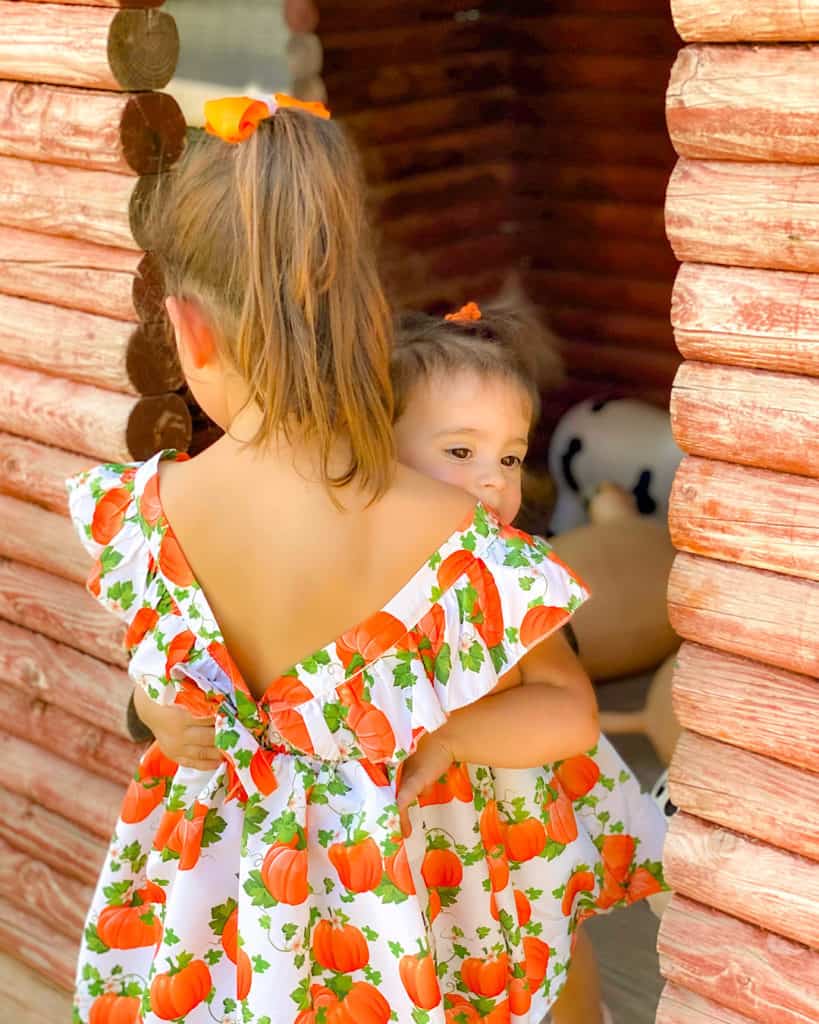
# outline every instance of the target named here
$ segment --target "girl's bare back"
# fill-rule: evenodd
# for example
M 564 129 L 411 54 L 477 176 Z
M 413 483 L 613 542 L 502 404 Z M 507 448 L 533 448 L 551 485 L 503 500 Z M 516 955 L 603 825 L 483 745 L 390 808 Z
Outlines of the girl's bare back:
M 374 504 L 354 486 L 336 492 L 344 507 L 335 506 L 324 483 L 308 481 L 293 468 L 291 460 L 239 448 L 227 438 L 191 461 L 162 464 L 161 499 L 164 511 L 219 623 L 229 649 L 252 693 L 259 698 L 272 681 L 301 659 L 318 650 L 384 607 L 470 514 L 475 501 L 466 493 L 399 466 L 388 492 Z

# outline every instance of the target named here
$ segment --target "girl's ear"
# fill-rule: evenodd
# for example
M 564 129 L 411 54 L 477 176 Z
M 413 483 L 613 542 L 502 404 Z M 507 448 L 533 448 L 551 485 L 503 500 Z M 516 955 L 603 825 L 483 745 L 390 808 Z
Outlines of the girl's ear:
M 187 366 L 197 370 L 203 369 L 218 358 L 217 349 L 213 331 L 201 307 L 196 301 L 169 295 L 165 301 L 165 306 L 173 327 L 181 364 L 183 369 Z

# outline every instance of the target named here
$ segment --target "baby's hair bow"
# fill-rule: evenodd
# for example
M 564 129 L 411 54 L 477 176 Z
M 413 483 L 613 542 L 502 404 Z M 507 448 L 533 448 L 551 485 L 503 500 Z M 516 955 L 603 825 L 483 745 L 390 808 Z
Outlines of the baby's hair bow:
M 260 122 L 275 115 L 279 108 L 292 108 L 302 110 L 314 116 L 324 119 L 330 119 L 330 112 L 322 103 L 315 101 L 302 101 L 282 93 L 276 93 L 271 100 L 262 100 L 246 96 L 228 97 L 207 101 L 205 105 L 205 130 L 226 142 L 236 144 L 246 140 L 255 132 Z
M 471 301 L 462 306 L 457 312 L 448 314 L 444 317 L 446 321 L 457 322 L 471 322 L 480 320 L 482 316 L 479 306 L 475 302 Z

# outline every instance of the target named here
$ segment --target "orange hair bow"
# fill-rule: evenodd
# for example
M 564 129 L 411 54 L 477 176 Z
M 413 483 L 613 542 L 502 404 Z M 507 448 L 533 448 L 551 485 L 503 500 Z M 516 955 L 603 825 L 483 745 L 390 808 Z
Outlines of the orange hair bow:
M 261 100 L 245 96 L 229 97 L 207 101 L 205 105 L 205 131 L 231 144 L 243 142 L 253 134 L 261 121 L 273 116 L 281 108 L 292 108 L 301 110 L 323 119 L 330 119 L 330 112 L 322 103 L 314 101 L 302 101 L 282 93 L 276 93 L 271 101 Z
M 445 316 L 445 321 L 464 322 L 471 322 L 481 320 L 482 316 L 479 306 L 474 302 L 469 302 L 456 312 Z

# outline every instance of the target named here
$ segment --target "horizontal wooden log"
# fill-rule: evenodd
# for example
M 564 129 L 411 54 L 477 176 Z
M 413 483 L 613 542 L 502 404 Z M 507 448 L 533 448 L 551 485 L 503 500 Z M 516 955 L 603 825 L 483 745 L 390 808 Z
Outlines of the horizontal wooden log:
M 156 258 L 151 254 L 0 226 L 0 292 L 122 320 L 154 322 L 163 319 L 164 284 Z
M 555 157 L 549 161 L 528 159 L 520 161 L 514 184 L 515 194 L 540 198 L 544 195 L 563 198 L 662 205 L 671 168 L 671 160 L 667 168 L 624 163 L 568 163 L 563 159 Z
M 587 127 L 568 123 L 561 125 L 560 132 L 551 132 L 538 130 L 538 119 L 530 113 L 527 118 L 532 130 L 519 133 L 516 149 L 520 155 L 539 160 L 570 161 L 573 166 L 583 162 L 603 161 L 621 165 L 638 165 L 642 167 L 663 168 L 670 174 L 675 162 L 675 152 L 665 129 L 661 132 L 649 132 L 633 133 L 609 126 L 590 132 Z
M 150 249 L 145 226 L 145 212 L 155 185 L 154 176 L 136 177 L 0 156 L 0 224 L 30 231 L 63 236 L 129 249 Z M 18 0 L 9 0 L 16 8 Z
M 686 988 L 668 982 L 663 989 L 657 1009 L 655 1024 L 754 1024 L 752 1019 L 711 1000 L 697 994 Z
M 677 807 L 700 818 L 793 852 L 815 861 L 819 860 L 819 774 L 805 770 L 689 732 L 684 731 L 678 740 L 669 770 L 669 795 Z
M 602 93 L 612 90 L 617 93 L 642 93 L 651 95 L 656 100 L 663 95 L 668 84 L 670 63 L 669 55 L 648 53 L 630 56 L 615 54 L 589 54 L 582 52 L 558 52 L 551 52 L 546 60 L 539 56 L 524 56 L 516 54 L 510 58 L 510 72 L 517 87 L 525 95 L 535 95 L 544 91 L 558 89 L 598 91 Z
M 171 80 L 179 53 L 179 40 L 174 18 L 157 10 L 116 10 L 78 6 L 68 10 L 59 3 L 30 5 L 10 0 L 1 0 L 0 18 L 4 31 L 0 44 L 0 76 L 4 78 L 80 86 L 85 88 L 134 91 L 161 89 Z
M 96 882 L 108 845 L 106 840 L 92 835 L 67 819 L 4 787 L 0 791 L 0 837 L 16 849 L 57 869 L 61 874 L 92 885 Z
M 634 239 L 652 242 L 667 248 L 662 205 L 653 206 L 643 203 L 628 203 L 620 201 L 578 200 L 557 199 L 545 193 L 539 197 L 525 196 L 522 202 L 513 206 L 521 221 L 533 221 L 529 226 L 532 231 L 547 235 L 552 232 L 556 237 L 572 234 L 579 237 L 603 235 L 612 239 Z
M 14 497 L 0 493 L 0 556 L 15 561 L 19 561 L 78 583 L 84 583 L 88 573 L 88 558 L 84 550 L 76 542 L 76 535 L 72 525 L 66 517 Z
M 9 734 L 30 742 L 46 751 L 58 750 L 62 758 L 87 770 L 120 785 L 124 788 L 134 771 L 141 751 L 133 742 L 113 735 L 63 709 L 8 685 L 0 675 L 0 714 L 6 730 Z
M 463 168 L 467 154 L 470 165 L 489 163 L 510 151 L 514 134 L 514 125 L 504 122 L 496 122 L 460 130 L 450 131 L 407 141 L 392 142 L 361 150 L 361 155 L 367 180 L 374 186 L 380 183 L 393 183 L 401 179 L 453 168 Z
M 63 514 L 68 512 L 68 504 L 64 480 L 88 467 L 91 462 L 89 458 L 0 432 L 0 493 L 6 493 Z
M 666 880 L 674 891 L 781 936 L 819 949 L 819 873 L 814 862 L 786 851 L 713 825 L 680 811 L 672 817 L 665 843 L 663 861 Z
M 497 296 L 507 278 L 506 268 L 488 269 L 480 274 L 426 281 L 413 289 L 400 281 L 388 281 L 388 288 L 394 306 L 404 309 L 419 310 L 442 315 L 470 300 L 486 301 Z
M 773 937 L 758 928 L 683 897 L 674 896 L 663 915 L 658 936 L 661 972 L 669 980 L 747 1016 L 742 1018 L 769 1024 L 802 1024 L 815 1018 L 819 1010 L 819 957 L 801 944 Z
M 670 282 L 640 278 L 564 271 L 541 271 L 529 269 L 522 272 L 524 290 L 529 297 L 545 308 L 561 306 L 582 312 L 584 309 L 606 311 L 618 316 L 640 315 L 667 318 L 671 302 L 672 287 Z
M 54 641 L 43 635 L 0 620 L 0 680 L 37 700 L 51 704 L 121 739 L 129 739 L 126 721 L 126 713 L 133 683 L 122 669 L 81 653 L 73 648 Z
M 622 276 L 634 276 L 663 281 L 672 281 L 678 266 L 675 256 L 664 239 L 648 240 L 629 238 L 611 238 L 589 234 L 579 237 L 565 236 L 560 238 L 560 245 L 544 244 L 543 233 L 530 229 L 521 231 L 524 251 L 528 253 L 532 268 L 541 269 L 583 271 L 597 273 L 611 273 Z
M 370 0 L 367 7 L 367 28 L 387 29 L 393 27 L 403 27 L 414 20 L 427 24 L 443 19 L 454 20 L 478 16 L 483 17 L 503 10 L 503 4 L 496 0 Z M 361 7 L 352 0 L 334 0 L 332 5 L 319 5 L 319 27 L 321 33 L 344 32 L 358 24 Z
M 673 628 L 683 638 L 802 674 L 819 676 L 819 648 L 815 640 L 819 632 L 819 587 L 813 582 L 724 562 L 681 553 L 676 557 L 670 576 L 668 588 L 669 617 Z
M 514 175 L 514 169 L 510 163 L 499 160 L 491 163 L 473 167 L 457 168 L 422 175 L 376 186 L 371 191 L 371 202 L 377 210 L 380 223 L 401 219 L 417 214 L 434 214 L 438 208 L 444 209 L 451 204 L 455 193 L 459 204 L 476 201 L 502 193 L 509 185 Z M 483 234 L 487 229 L 485 222 L 481 227 Z
M 190 414 L 182 398 L 175 394 L 135 398 L 4 364 L 0 376 L 0 431 L 5 431 L 49 444 L 57 443 L 72 450 L 105 460 L 145 459 L 161 448 L 185 449 L 190 439 L 191 423 Z
M 679 360 L 678 355 L 673 351 L 643 349 L 637 345 L 625 348 L 615 338 L 599 342 L 588 342 L 584 340 L 565 340 L 560 349 L 569 372 L 578 371 L 590 376 L 598 376 L 615 387 L 620 381 L 639 379 L 643 384 L 670 388 Z M 562 333 L 562 322 L 560 316 L 553 316 L 552 323 L 558 333 Z
M 0 360 L 25 368 L 32 369 L 127 394 L 163 394 L 181 387 L 184 379 L 167 321 L 137 324 L 7 295 L 0 294 Z
M 679 466 L 673 485 L 669 513 L 669 525 L 673 543 L 678 550 L 819 581 L 819 480 L 730 465 L 726 463 L 689 456 Z
M 514 258 L 515 248 L 513 239 L 503 233 L 497 232 L 464 239 L 452 239 L 447 245 L 423 250 L 396 250 L 394 254 L 385 253 L 382 268 L 386 281 L 400 282 L 402 289 L 413 291 L 423 288 L 427 282 L 436 278 L 445 278 L 454 272 L 459 275 L 480 274 L 488 264 L 507 267 Z
M 666 231 L 675 253 L 680 261 L 703 262 L 769 269 L 819 272 L 819 167 L 680 159 L 671 176 L 666 197 Z
M 57 3 L 63 5 L 69 5 L 80 4 L 85 6 L 118 8 L 130 8 L 134 9 L 143 8 L 150 8 L 162 6 L 165 0 L 28 0 L 28 2 L 51 3 Z
M 691 42 L 792 42 L 819 40 L 819 3 L 815 0 L 670 0 L 675 29 L 684 40 Z
M 123 787 L 66 761 L 53 752 L 45 754 L 39 747 L 0 731 L 0 781 L 4 788 L 72 822 L 92 835 L 109 841 L 124 795 Z
M 574 4 L 568 12 L 545 13 L 538 17 L 515 18 L 510 34 L 510 45 L 515 52 L 542 53 L 576 53 L 625 56 L 643 59 L 648 56 L 666 53 L 674 57 L 679 47 L 679 42 L 666 11 L 655 7 L 625 18 L 600 17 L 611 13 L 611 9 L 601 5 L 578 13 Z
M 377 236 L 385 258 L 393 254 L 396 247 L 402 247 L 407 251 L 447 244 L 455 238 L 464 239 L 477 236 L 485 232 L 487 225 L 500 225 L 508 213 L 508 200 L 498 189 L 489 187 L 482 196 L 477 196 L 464 200 L 454 200 L 450 206 L 430 211 L 417 213 L 391 221 L 377 221 Z
M 76 649 L 122 667 L 128 662 L 122 643 L 123 628 L 120 622 L 100 605 L 77 584 L 18 562 L 0 559 L 0 616 L 13 624 L 24 626 Z
M 688 359 L 819 376 L 819 279 L 811 274 L 688 263 L 681 266 L 675 283 L 671 316 L 678 348 Z
M 58 873 L 52 867 L 17 850 L 0 838 L 0 897 L 23 912 L 29 913 L 46 923 L 50 923 L 55 932 L 79 943 L 82 935 L 85 914 L 93 895 L 93 890 L 90 886 Z
M 63 936 L 55 933 L 52 926 L 16 908 L 4 899 L 0 899 L 0 950 L 14 957 L 59 987 L 69 992 L 74 990 L 78 944 Z
M 815 378 L 696 362 L 685 362 L 680 367 L 674 383 L 671 405 L 672 428 L 677 442 L 684 451 L 709 458 L 801 475 L 819 477 L 819 380 Z
M 523 95 L 516 105 L 516 114 L 525 124 L 531 120 L 541 125 L 546 121 L 558 135 L 564 123 L 587 128 L 608 128 L 627 119 L 629 135 L 644 132 L 662 132 L 665 127 L 665 112 L 662 94 L 637 92 L 619 93 L 609 89 L 604 91 L 590 90 L 568 91 L 558 90 L 537 95 Z
M 185 121 L 177 103 L 170 95 L 152 92 L 133 94 L 105 93 L 16 82 L 0 82 L 0 154 L 54 163 L 127 174 L 154 174 L 168 168 L 181 154 L 185 139 Z
M 54 1024 L 59 1021 L 70 1021 L 72 1009 L 72 999 L 69 993 L 58 988 L 33 970 L 8 954 L 0 954 L 0 1003 L 14 1024 Z
M 660 316 L 647 316 L 629 313 L 561 305 L 556 302 L 549 308 L 549 317 L 557 333 L 567 338 L 585 342 L 604 344 L 615 343 L 625 349 L 638 349 L 654 353 L 661 358 L 656 367 L 661 368 L 664 382 L 670 385 L 680 360 L 673 343 L 673 335 L 667 320 Z
M 667 123 L 676 151 L 682 156 L 696 159 L 758 161 L 810 164 L 819 162 L 819 103 L 814 86 L 814 72 L 819 46 L 752 47 L 748 46 L 708 46 L 694 45 L 682 49 L 673 68 L 667 96 Z
M 815 679 L 771 667 L 749 659 L 719 652 L 687 641 L 680 648 L 673 680 L 672 695 L 675 716 L 684 728 L 814 772 L 819 771 L 819 685 Z

